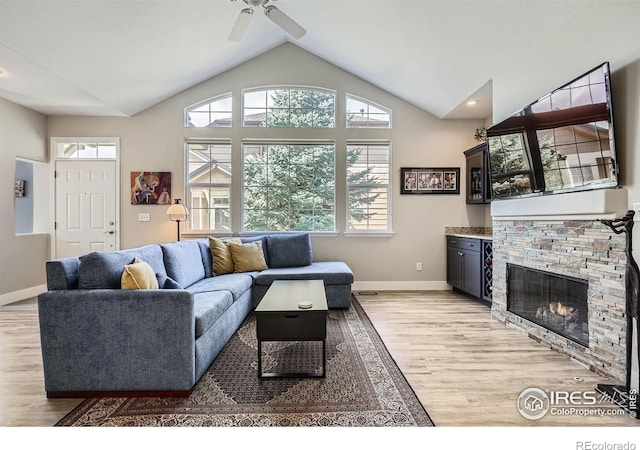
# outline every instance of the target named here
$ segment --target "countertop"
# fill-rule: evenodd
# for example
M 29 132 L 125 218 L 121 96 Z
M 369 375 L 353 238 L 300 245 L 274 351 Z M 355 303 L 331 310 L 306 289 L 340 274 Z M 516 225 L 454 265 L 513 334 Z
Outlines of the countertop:
M 487 240 L 492 240 L 492 227 L 445 227 L 445 236 L 449 236 L 480 239 Z

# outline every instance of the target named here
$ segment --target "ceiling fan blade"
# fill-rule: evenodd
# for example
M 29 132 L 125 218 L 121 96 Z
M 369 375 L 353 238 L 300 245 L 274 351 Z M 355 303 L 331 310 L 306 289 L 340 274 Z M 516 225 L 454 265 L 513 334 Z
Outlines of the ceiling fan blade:
M 253 15 L 253 8 L 244 8 L 240 13 L 229 35 L 228 40 L 233 41 L 240 41 L 244 35 L 250 23 L 251 19 Z
M 306 34 L 306 30 L 303 28 L 279 9 L 272 5 L 270 6 L 266 6 L 264 12 L 267 17 L 284 30 L 295 38 L 299 39 Z

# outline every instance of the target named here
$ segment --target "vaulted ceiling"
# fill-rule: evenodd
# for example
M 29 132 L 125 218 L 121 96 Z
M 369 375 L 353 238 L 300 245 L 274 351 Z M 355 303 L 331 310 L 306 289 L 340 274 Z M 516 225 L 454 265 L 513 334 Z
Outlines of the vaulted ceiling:
M 288 41 L 388 91 L 441 118 L 486 118 L 491 116 L 491 79 L 524 53 L 541 45 L 539 36 L 555 32 L 593 1 L 386 0 L 270 0 L 275 5 L 308 31 L 298 41 L 266 18 L 258 8 L 243 39 L 236 43 L 226 39 L 241 9 L 248 6 L 241 0 L 158 0 L 12 1 L 0 0 L 0 97 L 46 114 L 103 115 L 133 115 L 171 96 Z M 475 107 L 466 107 L 466 101 L 472 98 L 479 100 Z M 587 25 L 584 34 L 595 32 Z

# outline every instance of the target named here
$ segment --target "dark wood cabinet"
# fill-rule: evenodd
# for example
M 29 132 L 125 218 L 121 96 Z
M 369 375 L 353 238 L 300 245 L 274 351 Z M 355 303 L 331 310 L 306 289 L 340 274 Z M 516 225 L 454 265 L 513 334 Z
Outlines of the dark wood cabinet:
M 447 281 L 453 288 L 476 298 L 489 305 L 492 300 L 492 289 L 493 261 L 492 240 L 451 236 L 447 236 Z
M 488 153 L 488 148 L 487 143 L 482 143 L 464 152 L 466 159 L 466 204 L 479 204 L 490 203 L 491 199 L 491 194 L 489 174 Z
M 483 264 L 482 257 L 481 240 L 472 238 L 465 238 L 448 236 L 447 239 L 447 282 L 457 289 L 477 298 L 481 298 L 482 292 Z

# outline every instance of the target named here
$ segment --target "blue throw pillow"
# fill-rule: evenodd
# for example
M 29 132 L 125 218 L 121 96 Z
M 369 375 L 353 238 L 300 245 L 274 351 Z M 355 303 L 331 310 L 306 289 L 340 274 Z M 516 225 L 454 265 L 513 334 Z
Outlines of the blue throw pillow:
M 271 268 L 298 267 L 311 265 L 313 261 L 312 250 L 310 235 L 307 233 L 299 233 L 295 234 L 285 234 L 267 235 L 268 256 L 269 254 L 268 266 Z
M 153 244 L 147 246 L 131 249 L 112 252 L 94 252 L 84 255 L 79 258 L 80 262 L 78 268 L 78 289 L 120 289 L 121 278 L 125 265 L 133 263 L 136 257 L 148 263 L 155 272 L 157 277 L 167 275 L 163 261 L 162 251 L 159 245 Z
M 184 289 L 181 285 L 171 278 L 167 277 L 162 287 L 162 289 Z

